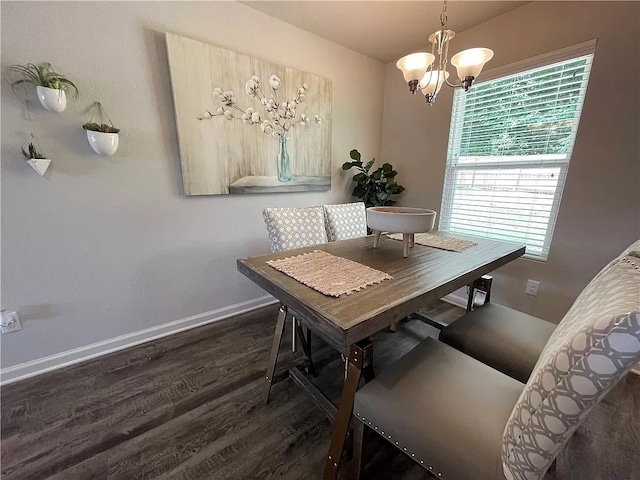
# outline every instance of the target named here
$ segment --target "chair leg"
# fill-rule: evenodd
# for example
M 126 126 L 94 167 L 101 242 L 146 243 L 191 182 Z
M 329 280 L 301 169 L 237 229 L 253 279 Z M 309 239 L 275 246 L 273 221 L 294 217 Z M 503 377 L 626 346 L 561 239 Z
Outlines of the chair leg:
M 488 275 L 483 275 L 481 278 L 477 279 L 468 286 L 468 293 L 467 312 L 472 311 L 475 305 L 475 294 L 476 290 L 480 291 L 485 293 L 485 299 L 484 303 L 489 303 L 490 301 L 492 281 L 492 277 Z
M 371 358 L 368 365 L 363 368 L 362 372 L 362 376 L 365 384 L 375 379 L 375 374 L 373 366 L 373 359 Z
M 354 427 L 353 450 L 354 480 L 360 480 L 364 471 L 365 461 L 364 461 L 365 429 L 365 425 L 358 419 L 354 417 L 353 419 Z
M 284 331 L 285 321 L 287 314 L 287 308 L 285 305 L 281 305 L 276 324 L 270 358 L 267 367 L 265 378 L 265 384 L 262 396 L 264 403 L 268 404 L 270 393 L 272 383 L 279 351 L 282 336 Z

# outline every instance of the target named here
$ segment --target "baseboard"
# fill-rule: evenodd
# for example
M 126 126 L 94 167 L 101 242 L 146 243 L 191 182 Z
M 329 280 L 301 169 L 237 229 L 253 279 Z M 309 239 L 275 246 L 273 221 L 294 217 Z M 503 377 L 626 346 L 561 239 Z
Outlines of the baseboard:
M 0 386 L 12 383 L 111 353 L 174 334 L 221 320 L 278 302 L 274 297 L 267 295 L 256 299 L 243 302 L 142 330 L 56 354 L 6 368 L 0 370 Z
M 467 307 L 467 301 L 468 301 L 467 297 L 465 297 L 452 293 L 442 298 L 442 300 L 453 305 L 466 309 Z

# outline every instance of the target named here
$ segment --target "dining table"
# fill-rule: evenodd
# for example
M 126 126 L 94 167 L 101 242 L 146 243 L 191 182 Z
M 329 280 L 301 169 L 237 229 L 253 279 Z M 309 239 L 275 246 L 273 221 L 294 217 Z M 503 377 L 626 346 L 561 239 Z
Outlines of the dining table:
M 523 255 L 525 246 L 496 240 L 471 237 L 448 233 L 432 232 L 434 234 L 473 241 L 473 245 L 461 251 L 451 251 L 415 244 L 408 256 L 403 258 L 403 243 L 386 237 L 374 249 L 374 236 L 368 236 L 236 260 L 238 270 L 278 300 L 281 304 L 264 379 L 263 400 L 268 403 L 271 387 L 275 383 L 274 374 L 286 317 L 293 317 L 308 330 L 306 336 L 300 327 L 298 336 L 308 361 L 307 366 L 313 368 L 310 345 L 311 333 L 324 341 L 345 356 L 345 373 L 342 393 L 337 407 L 317 388 L 298 365 L 288 371 L 290 379 L 304 389 L 333 422 L 331 443 L 325 459 L 324 480 L 336 479 L 351 419 L 355 394 L 360 385 L 374 378 L 372 337 L 422 308 L 427 307 L 460 288 L 472 284 L 485 275 Z M 351 293 L 336 297 L 323 294 L 269 265 L 270 261 L 294 257 L 316 251 L 320 251 L 351 260 L 385 273 L 391 277 Z M 343 272 L 335 271 L 335 276 L 338 280 Z

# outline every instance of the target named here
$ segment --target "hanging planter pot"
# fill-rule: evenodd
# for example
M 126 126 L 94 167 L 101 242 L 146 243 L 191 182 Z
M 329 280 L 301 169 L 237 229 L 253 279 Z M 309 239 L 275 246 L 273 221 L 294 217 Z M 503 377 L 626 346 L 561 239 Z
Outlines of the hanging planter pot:
M 46 63 L 39 65 L 30 63 L 25 65 L 10 65 L 9 70 L 21 77 L 10 83 L 14 93 L 19 86 L 23 88 L 28 85 L 32 85 L 36 86 L 36 94 L 43 107 L 49 111 L 56 112 L 62 112 L 66 109 L 67 103 L 67 97 L 65 89 L 74 92 L 74 98 L 78 98 L 79 94 L 78 90 L 75 84 L 65 76 L 53 70 L 52 64 Z
M 43 176 L 49 167 L 51 163 L 51 159 L 31 159 L 26 162 L 40 175 Z
M 46 110 L 59 113 L 65 111 L 67 104 L 66 92 L 64 90 L 45 87 L 41 86 L 37 86 L 36 89 L 37 96 L 41 104 Z
M 99 131 L 87 130 L 87 138 L 93 150 L 98 154 L 104 156 L 111 156 L 115 154 L 119 145 L 119 140 L 118 133 L 107 133 Z
M 45 174 L 51 163 L 51 160 L 46 158 L 42 153 L 37 150 L 33 142 L 30 142 L 26 151 L 23 147 L 21 150 L 23 156 L 28 164 L 41 176 Z
M 88 141 L 93 150 L 98 154 L 104 156 L 111 156 L 115 154 L 119 145 L 119 137 L 118 135 L 119 129 L 114 127 L 110 119 L 100 102 L 96 102 L 94 112 L 91 117 L 89 122 L 82 126 L 86 131 Z M 109 124 L 103 123 L 97 123 L 93 122 L 93 118 L 97 110 L 98 116 L 104 116 L 109 122 Z

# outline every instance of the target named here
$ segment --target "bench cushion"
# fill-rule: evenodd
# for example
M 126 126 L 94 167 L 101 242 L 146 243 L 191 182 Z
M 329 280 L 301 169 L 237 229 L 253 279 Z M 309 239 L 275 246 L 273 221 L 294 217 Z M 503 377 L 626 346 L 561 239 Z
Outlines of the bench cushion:
M 543 349 L 557 325 L 500 305 L 489 303 L 465 315 L 442 330 L 440 340 L 515 379 L 526 384 Z
M 500 459 L 500 447 L 505 424 L 523 388 L 523 384 L 434 339 L 428 338 L 358 391 L 355 398 L 354 413 L 366 424 L 436 475 L 441 474 L 439 478 L 457 480 L 467 479 L 482 480 L 504 479 Z

